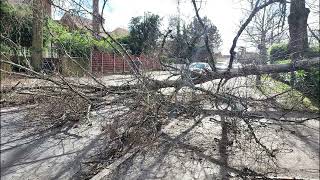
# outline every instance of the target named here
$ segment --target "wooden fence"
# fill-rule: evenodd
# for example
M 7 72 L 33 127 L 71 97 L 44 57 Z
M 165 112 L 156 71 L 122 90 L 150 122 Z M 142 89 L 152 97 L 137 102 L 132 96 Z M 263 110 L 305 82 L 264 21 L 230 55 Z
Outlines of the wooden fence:
M 93 51 L 91 57 L 91 71 L 96 74 L 104 74 L 123 73 L 127 73 L 131 71 L 129 64 L 130 62 L 128 58 L 124 58 L 121 56 L 117 55 L 113 53 L 109 53 L 97 51 Z M 142 55 L 138 57 L 137 56 L 133 56 L 130 58 L 135 59 L 139 58 L 142 64 L 142 69 L 146 71 L 155 70 L 160 70 L 161 68 L 159 61 L 154 58 L 151 58 L 144 55 Z

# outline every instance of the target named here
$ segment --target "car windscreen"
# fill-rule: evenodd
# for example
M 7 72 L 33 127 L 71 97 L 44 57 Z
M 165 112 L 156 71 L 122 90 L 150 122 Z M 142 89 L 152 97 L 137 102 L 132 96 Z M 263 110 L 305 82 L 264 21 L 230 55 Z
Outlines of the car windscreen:
M 191 63 L 190 68 L 195 68 L 204 69 L 205 68 L 205 64 L 202 64 L 198 63 L 196 64 L 192 64 Z

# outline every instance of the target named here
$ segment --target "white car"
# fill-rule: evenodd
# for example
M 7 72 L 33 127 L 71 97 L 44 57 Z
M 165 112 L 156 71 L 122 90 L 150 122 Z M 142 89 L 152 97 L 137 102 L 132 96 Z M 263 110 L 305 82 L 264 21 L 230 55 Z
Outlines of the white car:
M 190 64 L 188 69 L 189 69 L 191 76 L 192 77 L 198 77 L 205 76 L 211 73 L 212 71 L 212 69 L 208 63 L 199 62 L 195 62 Z

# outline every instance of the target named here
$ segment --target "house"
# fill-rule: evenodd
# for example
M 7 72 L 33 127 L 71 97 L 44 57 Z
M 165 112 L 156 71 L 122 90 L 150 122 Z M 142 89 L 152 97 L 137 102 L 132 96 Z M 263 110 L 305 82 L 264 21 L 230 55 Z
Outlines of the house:
M 245 47 L 239 47 L 239 51 L 238 51 L 236 56 L 237 62 L 241 63 L 242 64 L 259 64 L 262 62 L 258 61 L 261 59 L 259 54 L 255 52 L 248 52 Z
M 68 12 L 65 12 L 61 19 L 58 21 L 63 25 L 69 27 L 70 30 L 83 30 L 92 29 L 92 20 L 78 15 L 75 14 L 77 13 L 72 13 L 72 11 Z
M 217 62 L 221 62 L 224 63 L 229 62 L 230 58 L 230 55 L 222 55 L 220 51 L 219 53 L 217 53 L 215 54 L 215 58 Z
M 123 28 L 117 27 L 119 28 L 117 28 L 110 32 L 110 34 L 114 37 L 124 37 L 129 35 L 129 31 Z
M 69 11 L 64 13 L 64 14 L 58 22 L 63 25 L 68 27 L 71 30 L 93 30 L 93 20 L 79 15 L 75 12 L 73 10 L 69 10 Z M 107 37 L 107 34 L 105 33 L 104 32 L 100 24 L 100 29 L 99 36 L 102 37 Z M 105 20 L 103 19 L 102 18 L 103 22 L 102 22 L 103 24 Z

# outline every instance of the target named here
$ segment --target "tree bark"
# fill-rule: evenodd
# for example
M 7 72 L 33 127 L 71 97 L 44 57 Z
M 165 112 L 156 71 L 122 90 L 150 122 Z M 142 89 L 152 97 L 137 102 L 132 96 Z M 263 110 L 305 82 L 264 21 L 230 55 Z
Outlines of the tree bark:
M 261 60 L 261 61 L 257 62 L 260 64 L 258 65 L 266 64 L 268 59 L 267 49 L 266 42 L 266 31 L 263 29 L 262 28 L 261 39 L 259 46 L 259 53 Z M 259 87 L 261 86 L 261 75 L 257 75 L 256 78 L 256 86 Z
M 292 0 L 291 3 L 290 9 L 290 13 L 288 17 L 289 31 L 290 36 L 289 47 L 289 52 L 291 56 L 291 61 L 295 62 L 300 59 L 302 59 L 304 52 L 307 50 L 308 46 L 307 24 L 307 22 L 308 16 L 310 12 L 309 8 L 305 8 L 305 0 Z M 294 86 L 296 79 L 295 73 L 291 71 L 291 78 L 290 82 L 292 86 Z
M 43 57 L 43 24 L 44 20 L 43 15 L 43 0 L 33 0 L 33 15 L 32 34 L 32 55 L 31 64 L 35 71 L 40 71 L 42 63 Z
M 92 34 L 96 37 L 98 37 L 98 36 L 100 32 L 101 16 L 99 14 L 99 0 L 93 0 L 93 17 L 92 21 L 93 19 L 92 25 L 93 23 L 93 33 L 95 34 Z
M 292 60 L 295 61 L 303 56 L 304 51 L 308 48 L 308 44 L 307 25 L 307 21 L 310 11 L 309 9 L 305 7 L 305 0 L 292 0 L 291 3 L 290 9 L 290 13 L 288 17 L 289 31 L 290 36 L 289 47 L 289 51 L 291 55 Z
M 320 63 L 320 60 L 318 56 L 317 58 L 309 59 L 302 60 L 295 63 L 283 64 L 258 65 L 252 65 L 240 68 L 235 68 L 228 70 L 230 71 L 222 72 L 213 72 L 208 76 L 194 80 L 193 83 L 196 84 L 202 83 L 213 80 L 217 79 L 230 78 L 247 76 L 254 75 L 270 74 L 283 73 L 300 70 L 309 70 L 316 67 L 319 67 Z M 180 87 L 185 85 L 186 81 L 182 79 L 178 80 L 174 80 L 162 81 L 153 80 L 149 85 L 153 89 L 157 89 L 169 87 Z M 127 88 L 133 88 L 128 86 Z

